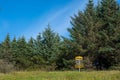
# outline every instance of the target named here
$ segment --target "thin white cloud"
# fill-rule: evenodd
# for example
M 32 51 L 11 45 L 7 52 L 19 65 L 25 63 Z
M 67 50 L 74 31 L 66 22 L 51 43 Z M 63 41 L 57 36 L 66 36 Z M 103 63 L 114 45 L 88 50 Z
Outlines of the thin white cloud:
M 47 24 L 51 24 L 53 22 L 57 19 L 59 19 L 57 18 L 66 12 L 66 11 L 70 9 L 70 6 L 63 8 L 62 9 L 51 12 L 50 11 L 48 15 L 45 16 L 47 17 L 43 17 L 45 18 L 41 20 L 41 18 L 40 16 L 40 19 L 39 19 L 31 24 L 30 29 L 29 28 L 26 32 L 25 30 L 25 33 L 28 37 L 32 35 L 32 37 L 34 37 L 35 38 L 38 33 L 43 31 L 46 26 L 47 28 Z M 29 33 L 29 34 L 26 33 L 30 32 Z M 52 27 L 52 29 L 53 29 L 53 28 Z
M 71 27 L 70 20 L 71 22 L 71 20 L 70 16 L 74 16 L 73 15 L 78 13 L 78 10 L 83 10 L 84 7 L 85 9 L 85 4 L 88 2 L 85 0 L 81 1 L 83 0 L 79 1 L 81 0 L 77 1 L 73 3 L 72 2 L 69 6 L 68 4 L 69 9 L 62 14 L 58 16 L 57 17 L 54 21 L 53 19 L 53 25 L 54 24 L 57 26 L 53 28 L 56 29 L 54 30 L 60 34 L 60 35 L 65 36 L 67 35 L 68 37 L 68 33 L 67 28 Z M 55 22 L 57 21 L 60 23 L 56 24 L 54 23 Z M 61 17 L 62 17 L 62 18 L 61 19 Z
M 44 29 L 47 25 L 48 24 L 50 24 L 51 25 L 53 30 L 63 36 L 64 35 L 67 33 L 67 28 L 70 27 L 70 19 L 71 21 L 70 16 L 73 16 L 71 15 L 76 14 L 78 11 L 78 9 L 82 10 L 84 8 L 87 1 L 88 0 L 78 0 L 74 1 L 64 7 L 61 8 L 61 9 L 53 11 L 48 13 L 48 15 L 43 15 L 46 17 L 41 18 L 41 17 L 40 15 L 40 19 L 39 19 L 32 23 L 30 27 L 32 27 L 27 30 L 29 31 L 25 31 L 25 33 L 27 37 L 31 36 L 35 38 L 38 33 L 43 31 Z

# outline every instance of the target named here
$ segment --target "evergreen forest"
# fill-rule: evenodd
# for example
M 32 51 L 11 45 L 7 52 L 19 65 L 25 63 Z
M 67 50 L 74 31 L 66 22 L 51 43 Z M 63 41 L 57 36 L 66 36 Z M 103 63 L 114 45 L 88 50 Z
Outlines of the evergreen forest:
M 84 60 L 83 62 L 84 64 L 84 68 L 85 70 L 90 69 L 102 70 L 115 69 L 119 69 L 120 71 L 120 4 L 115 0 L 101 0 L 95 5 L 93 1 L 94 0 L 88 0 L 88 2 L 86 5 L 85 9 L 82 11 L 78 11 L 78 13 L 73 15 L 71 18 L 71 27 L 67 29 L 67 30 L 69 34 L 69 38 L 63 37 L 65 36 L 61 36 L 57 33 L 53 31 L 49 25 L 45 28 L 43 32 L 38 33 L 38 36 L 37 34 L 35 39 L 31 37 L 28 41 L 24 36 L 22 36 L 18 38 L 14 37 L 15 38 L 11 39 L 10 34 L 7 34 L 5 39 L 0 44 L 0 71 L 7 66 L 10 67 L 14 68 L 16 70 L 36 70 L 38 69 L 47 71 L 62 70 L 74 70 L 75 61 L 75 57 L 78 56 L 83 56 Z

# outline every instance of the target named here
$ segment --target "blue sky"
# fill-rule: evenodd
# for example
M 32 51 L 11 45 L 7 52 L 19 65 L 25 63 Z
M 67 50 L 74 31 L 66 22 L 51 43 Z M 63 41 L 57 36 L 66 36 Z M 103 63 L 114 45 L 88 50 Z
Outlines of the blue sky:
M 78 10 L 83 10 L 85 7 L 88 1 L 89 0 L 0 0 L 0 42 L 3 41 L 7 33 L 9 33 L 12 38 L 14 36 L 19 37 L 24 35 L 28 40 L 31 37 L 35 38 L 39 32 L 42 32 L 46 28 L 48 24 L 50 24 L 52 29 L 56 32 L 60 34 L 62 36 L 68 36 L 67 28 L 70 27 L 71 27 L 70 22 L 70 16 L 74 16 L 72 15 L 77 14 Z M 96 1 L 98 0 L 94 0 Z
M 5 37 L 8 32 L 12 38 L 14 36 L 19 37 L 24 35 L 28 40 L 31 36 L 35 38 L 39 32 L 42 32 L 47 25 L 50 24 L 53 30 L 58 33 L 62 36 L 66 36 L 68 35 L 67 30 L 68 27 L 70 27 L 70 16 L 74 16 L 72 15 L 78 12 L 78 9 L 82 10 L 87 2 L 87 0 L 0 0 L 0 41 L 2 41 Z

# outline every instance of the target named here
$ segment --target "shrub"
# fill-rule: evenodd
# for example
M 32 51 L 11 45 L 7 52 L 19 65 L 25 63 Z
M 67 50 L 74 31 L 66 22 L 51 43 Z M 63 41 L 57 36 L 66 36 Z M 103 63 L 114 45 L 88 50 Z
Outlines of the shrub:
M 3 73 L 8 73 L 12 71 L 13 71 L 13 65 L 7 62 L 8 61 L 0 60 L 0 72 Z

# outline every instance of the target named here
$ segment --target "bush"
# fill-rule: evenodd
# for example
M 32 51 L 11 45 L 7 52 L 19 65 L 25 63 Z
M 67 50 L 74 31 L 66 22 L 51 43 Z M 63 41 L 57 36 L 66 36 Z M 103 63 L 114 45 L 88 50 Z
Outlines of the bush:
M 84 57 L 84 68 L 87 69 L 93 69 L 93 67 L 92 63 L 89 58 L 90 57 Z
M 110 70 L 119 70 L 120 72 L 120 64 L 113 66 L 110 67 Z
M 9 72 L 13 71 L 13 65 L 7 62 L 8 61 L 0 60 L 0 73 L 11 73 Z

